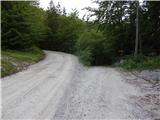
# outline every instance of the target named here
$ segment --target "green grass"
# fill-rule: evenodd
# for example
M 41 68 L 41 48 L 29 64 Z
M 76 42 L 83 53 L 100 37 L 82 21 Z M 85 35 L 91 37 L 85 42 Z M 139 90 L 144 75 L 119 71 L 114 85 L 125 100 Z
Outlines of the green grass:
M 14 73 L 19 71 L 23 69 L 27 66 L 34 63 L 34 62 L 38 62 L 40 60 L 44 57 L 44 52 L 38 48 L 34 47 L 33 48 L 27 51 L 23 51 L 7 50 L 2 50 L 1 55 L 1 77 L 3 77 Z
M 129 56 L 125 58 L 124 63 L 120 64 L 119 66 L 125 69 L 130 70 L 140 70 L 151 69 L 149 70 L 156 69 L 160 69 L 160 56 L 149 57 L 143 56 L 139 56 L 136 58 L 132 56 Z
M 2 60 L 1 63 L 2 67 L 1 72 L 1 76 L 4 77 L 5 76 L 16 72 L 16 66 L 15 66 L 9 62 L 7 61 Z

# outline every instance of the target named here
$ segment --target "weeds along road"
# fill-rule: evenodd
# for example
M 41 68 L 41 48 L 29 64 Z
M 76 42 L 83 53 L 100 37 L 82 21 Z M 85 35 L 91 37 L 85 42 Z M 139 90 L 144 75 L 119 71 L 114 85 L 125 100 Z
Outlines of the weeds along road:
M 5 119 L 64 119 L 153 119 L 154 116 L 159 116 L 155 113 L 154 115 L 151 111 L 145 109 L 145 107 L 140 105 L 140 103 L 130 99 L 133 96 L 138 96 L 142 94 L 140 90 L 136 87 L 126 82 L 122 74 L 113 68 L 101 67 L 94 67 L 86 68 L 79 64 L 78 60 L 75 56 L 68 54 L 57 52 L 46 51 L 46 58 L 42 61 L 31 66 L 26 70 L 2 79 L 2 118 Z

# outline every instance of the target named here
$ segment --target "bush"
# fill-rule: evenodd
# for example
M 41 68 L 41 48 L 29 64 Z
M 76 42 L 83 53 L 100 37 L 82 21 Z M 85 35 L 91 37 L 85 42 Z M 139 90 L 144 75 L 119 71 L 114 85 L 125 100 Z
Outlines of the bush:
M 107 41 L 104 38 L 102 33 L 100 32 L 95 32 L 97 31 L 92 29 L 91 31 L 86 31 L 83 33 L 81 35 L 77 41 L 76 44 L 75 48 L 76 50 L 76 55 L 78 55 L 80 59 L 84 64 L 89 65 L 94 65 L 111 64 L 112 62 L 112 52 L 111 54 L 112 50 L 110 49 L 109 49 L 108 45 L 105 45 L 108 43 L 104 43 Z
M 80 62 L 84 63 L 83 64 L 88 66 L 91 65 L 91 61 L 93 60 L 92 55 L 93 57 L 91 49 L 87 48 L 86 49 L 79 51 L 78 50 L 76 54 L 78 55 Z

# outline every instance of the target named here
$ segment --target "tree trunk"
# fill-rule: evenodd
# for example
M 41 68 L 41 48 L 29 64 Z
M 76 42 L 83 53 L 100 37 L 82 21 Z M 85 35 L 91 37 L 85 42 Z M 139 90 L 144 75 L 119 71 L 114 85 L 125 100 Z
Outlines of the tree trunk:
M 140 37 L 140 33 L 139 36 L 139 53 L 141 56 L 143 51 L 142 50 L 142 39 Z
M 138 36 L 139 30 L 139 23 L 138 25 L 139 21 L 139 1 L 137 1 L 137 5 L 136 16 L 136 34 L 135 45 L 135 49 L 134 56 L 137 57 L 138 53 L 138 40 L 139 42 L 138 38 L 139 34 Z

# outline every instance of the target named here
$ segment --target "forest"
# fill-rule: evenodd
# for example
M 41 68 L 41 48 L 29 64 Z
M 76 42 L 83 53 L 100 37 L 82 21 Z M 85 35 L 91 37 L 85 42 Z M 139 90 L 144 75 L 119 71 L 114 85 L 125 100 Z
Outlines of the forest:
M 33 60 L 37 61 L 42 58 L 44 54 L 42 50 L 48 50 L 59 51 L 73 54 L 78 56 L 81 62 L 86 65 L 114 65 L 122 67 L 129 69 L 153 69 L 160 68 L 160 7 L 160 2 L 152 1 L 140 1 L 142 2 L 134 1 L 95 1 L 99 6 L 97 9 L 89 7 L 84 8 L 92 14 L 86 18 L 80 19 L 77 10 L 73 9 L 71 13 L 67 13 L 65 8 L 59 4 L 55 6 L 54 2 L 51 0 L 47 11 L 39 7 L 39 1 L 1 1 L 1 36 L 2 58 L 3 54 L 14 56 L 19 59 L 22 55 L 23 60 L 27 58 L 31 61 L 35 53 L 36 58 Z M 13 54 L 9 54 L 16 51 L 17 52 L 21 52 L 21 55 Z M 6 64 L 2 59 L 2 66 L 11 66 Z M 93 16 L 97 17 L 93 21 L 88 18 Z M 23 55 L 31 55 L 29 57 Z

